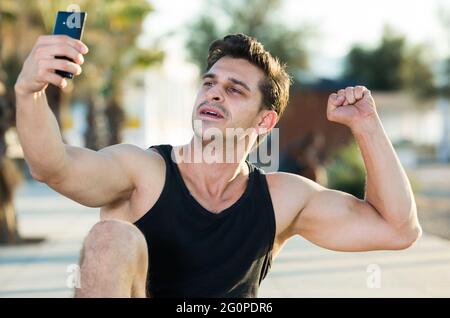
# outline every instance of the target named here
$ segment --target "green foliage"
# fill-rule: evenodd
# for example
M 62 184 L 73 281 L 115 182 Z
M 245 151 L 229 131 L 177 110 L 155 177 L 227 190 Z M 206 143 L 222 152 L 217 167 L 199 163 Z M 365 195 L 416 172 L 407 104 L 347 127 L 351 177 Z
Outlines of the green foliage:
M 450 54 L 443 62 L 443 66 L 444 70 L 443 70 L 442 83 L 439 89 L 440 95 L 450 98 Z M 443 30 L 447 37 L 449 44 L 450 42 L 450 11 L 442 3 L 442 8 L 439 8 L 438 14 L 438 18 Z
M 124 118 L 121 114 L 121 98 L 124 84 L 129 74 L 137 68 L 147 67 L 159 63 L 163 58 L 163 52 L 154 47 L 138 47 L 137 39 L 141 32 L 144 19 L 154 10 L 148 0 L 136 0 L 129 2 L 118 0 L 80 0 L 76 2 L 80 9 L 88 13 L 82 41 L 87 44 L 90 50 L 86 56 L 82 75 L 74 78 L 74 85 L 64 91 L 65 97 L 61 98 L 62 91 L 52 86 L 47 89 L 47 95 L 53 96 L 49 99 L 49 103 L 56 116 L 63 102 L 68 105 L 70 100 L 81 99 L 88 104 L 90 115 L 88 130 L 95 130 L 87 146 L 97 149 L 119 141 L 117 138 L 103 138 L 104 142 L 99 142 L 97 136 L 119 135 L 120 121 Z M 13 87 L 25 59 L 39 35 L 51 34 L 57 11 L 68 10 L 74 2 L 70 0 L 52 1 L 24 1 L 2 0 L 0 7 L 0 81 L 5 84 L 8 96 L 14 96 Z M 101 122 L 108 124 L 94 126 Z
M 364 199 L 365 181 L 365 168 L 360 154 L 359 149 L 355 143 L 349 145 L 340 149 L 333 158 L 335 159 L 326 167 L 328 179 L 328 187 L 334 189 L 349 193 L 361 199 Z
M 437 92 L 433 82 L 433 74 L 427 60 L 426 51 L 424 47 L 420 45 L 409 47 L 404 36 L 395 34 L 389 27 L 386 27 L 380 43 L 378 46 L 372 49 L 365 49 L 358 45 L 353 47 L 347 56 L 346 61 L 346 66 L 343 77 L 346 80 L 356 81 L 365 85 L 374 90 L 387 91 L 393 91 L 403 89 L 411 90 L 415 96 L 421 98 L 425 98 L 431 96 Z
M 155 48 L 143 48 L 137 46 L 136 39 L 140 34 L 144 18 L 154 10 L 148 0 L 136 0 L 132 2 L 126 2 L 118 0 L 80 0 L 75 3 L 88 14 L 84 31 L 83 40 L 89 47 L 90 51 L 85 60 L 83 75 L 74 79 L 78 89 L 73 92 L 75 97 L 86 96 L 88 92 L 94 95 L 99 92 L 105 92 L 112 94 L 121 87 L 125 76 L 136 67 L 146 67 L 159 62 L 163 59 L 163 53 Z M 29 52 L 34 42 L 30 41 L 34 36 L 42 34 L 51 34 L 57 10 L 65 10 L 74 2 L 69 0 L 59 1 L 21 1 L 3 0 L 0 12 L 0 57 L 0 70 L 7 68 L 8 79 L 4 81 L 12 87 L 25 57 Z
M 443 96 L 445 96 L 450 97 L 450 56 L 445 62 L 444 80 L 444 84 L 441 89 L 441 92 Z
M 140 35 L 144 18 L 154 10 L 147 0 L 140 0 L 131 2 L 99 0 L 93 1 L 85 1 L 81 7 L 92 15 L 87 17 L 84 40 L 90 48 L 90 52 L 86 57 L 86 63 L 95 67 L 95 72 L 86 73 L 83 84 L 91 85 L 97 82 L 99 91 L 107 95 L 112 96 L 120 92 L 125 77 L 136 67 L 146 67 L 159 62 L 163 59 L 163 53 L 155 48 L 142 48 L 137 46 L 136 39 Z
M 403 86 L 407 89 L 412 90 L 416 97 L 424 99 L 434 95 L 437 93 L 437 89 L 434 83 L 434 76 L 429 65 L 425 63 L 426 57 L 426 47 L 419 45 L 417 45 L 405 53 L 405 58 L 403 64 L 401 76 L 403 82 Z
M 281 8 L 282 0 L 250 0 L 241 2 L 228 0 L 222 1 L 214 0 L 207 2 L 207 13 L 201 16 L 188 27 L 188 39 L 186 45 L 190 55 L 191 60 L 199 66 L 201 70 L 205 69 L 208 50 L 210 43 L 215 40 L 223 37 L 228 34 L 243 33 L 257 38 L 273 55 L 278 57 L 282 62 L 287 64 L 288 69 L 306 69 L 308 63 L 306 46 L 305 44 L 306 40 L 312 33 L 312 29 L 306 26 L 294 28 L 289 28 L 277 19 L 277 11 Z

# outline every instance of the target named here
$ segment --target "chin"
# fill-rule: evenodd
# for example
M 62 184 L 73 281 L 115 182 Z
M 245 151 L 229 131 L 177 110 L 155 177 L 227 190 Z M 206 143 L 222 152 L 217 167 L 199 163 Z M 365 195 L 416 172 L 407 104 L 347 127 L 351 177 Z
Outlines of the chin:
M 223 127 L 223 124 L 219 122 L 214 121 L 202 120 L 197 118 L 192 121 L 192 128 L 194 133 L 196 137 L 200 138 L 205 141 L 213 140 L 214 136 L 218 136 L 222 137 L 225 135 L 226 127 Z

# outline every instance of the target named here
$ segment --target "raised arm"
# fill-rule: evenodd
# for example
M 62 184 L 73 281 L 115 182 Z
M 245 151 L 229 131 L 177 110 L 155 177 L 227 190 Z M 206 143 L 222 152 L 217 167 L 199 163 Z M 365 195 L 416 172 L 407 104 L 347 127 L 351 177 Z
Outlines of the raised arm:
M 330 96 L 327 113 L 329 120 L 344 124 L 351 128 L 361 152 L 367 172 L 365 200 L 357 199 L 352 195 L 338 191 L 327 189 L 315 183 L 296 176 L 289 176 L 290 181 L 305 194 L 306 199 L 300 209 L 293 225 L 293 233 L 301 235 L 320 246 L 334 250 L 349 251 L 361 251 L 387 249 L 400 249 L 407 248 L 421 236 L 421 228 L 418 221 L 416 207 L 412 190 L 406 175 L 384 130 L 377 114 L 374 101 L 370 93 L 365 87 L 357 86 L 356 88 L 350 87 Z
M 66 79 L 54 73 L 55 69 L 64 70 L 77 75 L 81 73 L 82 54 L 87 52 L 87 47 L 81 42 L 66 36 L 42 36 L 37 40 L 36 44 L 24 64 L 15 86 L 16 96 L 16 116 L 18 133 L 25 158 L 30 168 L 32 176 L 36 179 L 47 184 L 60 193 L 86 206 L 99 207 L 104 205 L 129 196 L 134 186 L 131 171 L 127 170 L 125 157 L 138 157 L 139 148 L 132 146 L 122 145 L 112 146 L 97 152 L 87 149 L 65 145 L 62 140 L 61 134 L 55 117 L 48 105 L 45 93 L 45 89 L 50 83 L 59 87 L 67 86 Z M 65 60 L 55 58 L 55 56 L 66 56 L 72 58 L 76 63 Z

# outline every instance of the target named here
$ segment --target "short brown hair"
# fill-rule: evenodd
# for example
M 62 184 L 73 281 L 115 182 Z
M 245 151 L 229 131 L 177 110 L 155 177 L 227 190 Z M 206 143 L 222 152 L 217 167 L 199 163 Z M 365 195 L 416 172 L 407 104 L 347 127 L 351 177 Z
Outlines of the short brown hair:
M 266 76 L 265 80 L 258 84 L 262 95 L 262 107 L 273 110 L 277 113 L 279 119 L 283 113 L 288 103 L 289 97 L 289 90 L 291 83 L 291 79 L 285 70 L 286 66 L 281 64 L 278 58 L 272 56 L 269 52 L 265 50 L 262 44 L 252 37 L 240 33 L 238 34 L 228 35 L 221 39 L 215 41 L 210 44 L 206 71 L 209 71 L 212 66 L 221 58 L 226 56 L 234 58 L 241 58 L 248 61 L 262 70 Z

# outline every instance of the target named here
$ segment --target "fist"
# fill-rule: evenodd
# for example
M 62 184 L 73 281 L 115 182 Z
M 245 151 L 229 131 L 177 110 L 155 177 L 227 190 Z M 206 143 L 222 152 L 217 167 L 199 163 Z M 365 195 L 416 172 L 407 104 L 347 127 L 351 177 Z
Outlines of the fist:
M 372 118 L 376 116 L 376 106 L 369 90 L 363 86 L 358 86 L 354 87 L 348 87 L 330 95 L 327 106 L 327 116 L 328 120 L 346 125 L 351 128 L 361 122 Z
M 63 88 L 68 85 L 66 79 L 55 73 L 55 69 L 69 72 L 78 75 L 82 72 L 80 65 L 84 62 L 83 54 L 88 53 L 88 48 L 80 41 L 64 35 L 50 35 L 48 36 L 40 36 L 34 46 L 24 63 L 15 85 L 16 93 L 24 95 L 31 94 L 42 91 L 50 84 Z M 66 56 L 75 62 L 54 58 L 57 56 Z

